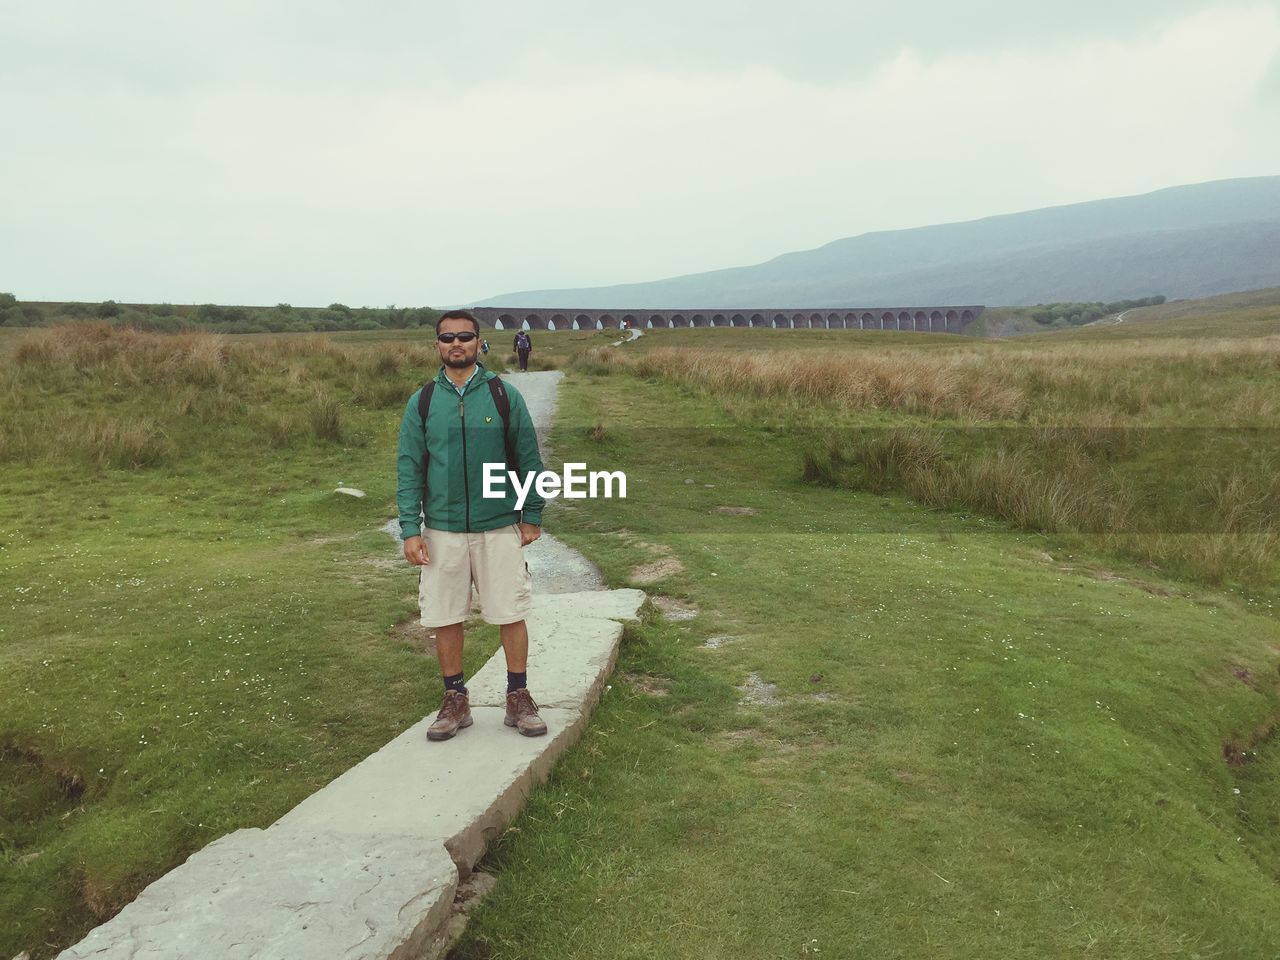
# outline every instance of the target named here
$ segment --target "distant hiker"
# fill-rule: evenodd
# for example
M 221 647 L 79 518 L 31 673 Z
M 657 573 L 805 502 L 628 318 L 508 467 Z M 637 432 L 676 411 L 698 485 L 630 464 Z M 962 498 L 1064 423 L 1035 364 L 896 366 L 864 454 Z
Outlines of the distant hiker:
M 489 343 L 487 339 L 483 339 L 481 342 L 481 348 L 480 346 L 481 353 L 486 355 L 489 353 L 490 349 Z
M 526 331 L 522 330 L 516 334 L 514 341 L 514 348 L 518 356 L 521 371 L 527 371 L 528 365 L 528 358 L 532 348 L 531 339 Z
M 526 686 L 528 645 L 526 618 L 532 610 L 532 583 L 521 548 L 539 538 L 544 500 L 531 486 L 522 512 L 516 509 L 516 494 L 508 482 L 501 498 L 484 498 L 485 463 L 504 463 L 523 478 L 544 470 L 531 417 L 522 395 L 478 362 L 479 324 L 471 312 L 457 310 L 446 312 L 436 324 L 438 350 L 442 365 L 434 379 L 410 397 L 399 428 L 397 500 L 405 559 L 421 568 L 419 594 L 422 626 L 436 630 L 436 652 L 444 680 L 443 705 L 427 732 L 428 740 L 446 740 L 473 723 L 463 673 L 463 623 L 470 615 L 473 582 L 479 595 L 484 621 L 499 625 L 508 671 L 505 724 L 530 737 L 546 733 L 547 728 Z

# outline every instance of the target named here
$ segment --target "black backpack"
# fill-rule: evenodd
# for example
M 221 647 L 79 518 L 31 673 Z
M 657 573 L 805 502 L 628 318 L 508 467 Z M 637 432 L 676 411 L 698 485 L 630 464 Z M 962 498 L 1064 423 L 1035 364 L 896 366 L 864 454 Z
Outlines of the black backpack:
M 507 470 L 518 472 L 518 461 L 510 438 L 509 429 L 510 401 L 504 386 L 499 376 L 495 375 L 487 381 L 494 402 L 502 422 Z M 425 384 L 419 396 L 418 410 L 425 438 L 427 417 L 431 401 L 437 381 L 433 380 Z M 426 480 L 427 456 L 424 447 L 423 470 L 423 479 L 424 485 Z

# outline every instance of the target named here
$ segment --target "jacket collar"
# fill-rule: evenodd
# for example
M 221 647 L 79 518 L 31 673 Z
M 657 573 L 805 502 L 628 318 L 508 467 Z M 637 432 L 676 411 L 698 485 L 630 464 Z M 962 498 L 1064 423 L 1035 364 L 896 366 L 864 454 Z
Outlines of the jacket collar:
M 468 391 L 475 385 L 493 378 L 496 374 L 486 368 L 481 362 L 477 361 L 476 365 L 477 369 L 467 386 Z M 452 388 L 453 386 L 447 375 L 445 366 L 441 363 L 435 380 L 442 385 Z

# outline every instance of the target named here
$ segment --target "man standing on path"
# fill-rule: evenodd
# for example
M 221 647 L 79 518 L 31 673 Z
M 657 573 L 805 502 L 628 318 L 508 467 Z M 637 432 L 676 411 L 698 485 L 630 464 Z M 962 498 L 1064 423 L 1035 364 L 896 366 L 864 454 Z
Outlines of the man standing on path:
M 531 339 L 526 331 L 522 330 L 516 334 L 514 341 L 514 348 L 517 353 L 521 372 L 527 371 L 529 354 L 532 352 Z
M 505 724 L 530 737 L 547 731 L 526 685 L 528 644 L 526 618 L 532 608 L 532 583 L 521 549 L 539 537 L 544 500 L 531 485 L 522 511 L 517 509 L 512 483 L 502 484 L 503 496 L 485 498 L 485 463 L 497 463 L 520 474 L 522 486 L 530 473 L 540 474 L 544 469 L 532 420 L 522 395 L 476 361 L 480 342 L 478 320 L 466 310 L 447 311 L 437 323 L 437 345 L 442 365 L 435 379 L 410 396 L 399 432 L 397 501 L 405 559 L 421 567 L 420 588 L 421 624 L 436 631 L 436 649 L 445 687 L 443 705 L 427 733 L 429 740 L 447 740 L 472 723 L 463 671 L 463 623 L 470 615 L 472 583 L 477 588 L 485 621 L 498 624 L 509 673 Z

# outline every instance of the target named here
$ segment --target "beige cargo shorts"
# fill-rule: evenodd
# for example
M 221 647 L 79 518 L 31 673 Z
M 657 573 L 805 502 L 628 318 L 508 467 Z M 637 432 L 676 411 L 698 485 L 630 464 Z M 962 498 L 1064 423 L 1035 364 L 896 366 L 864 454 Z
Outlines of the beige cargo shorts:
M 532 586 L 530 572 L 522 550 L 522 537 L 518 523 L 487 531 L 462 533 L 423 528 L 422 534 L 430 562 L 421 568 L 419 592 L 421 623 L 424 627 L 433 628 L 465 621 L 471 617 L 473 583 L 478 595 L 483 619 L 490 624 L 509 624 L 525 619 L 532 611 Z

